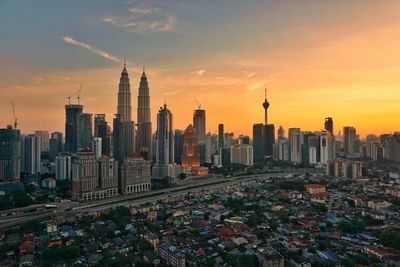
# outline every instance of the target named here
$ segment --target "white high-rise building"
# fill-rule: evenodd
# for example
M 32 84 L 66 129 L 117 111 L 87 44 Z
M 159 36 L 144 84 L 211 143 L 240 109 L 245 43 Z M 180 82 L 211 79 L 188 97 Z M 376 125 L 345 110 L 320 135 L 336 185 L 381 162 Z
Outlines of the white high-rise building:
M 102 155 L 102 138 L 98 137 L 96 137 L 92 139 L 92 150 L 96 159 L 99 159 Z
M 324 131 L 320 133 L 320 139 L 319 137 L 320 143 L 319 141 L 320 149 L 320 162 L 326 165 L 329 159 L 329 153 L 330 137 L 330 133 Z
M 253 148 L 251 145 L 245 144 L 238 144 L 230 147 L 230 159 L 231 163 L 241 164 L 246 165 L 248 166 L 253 165 Z
M 71 156 L 67 155 L 57 155 L 55 159 L 55 170 L 56 168 L 55 176 L 56 180 L 71 180 L 71 173 L 72 175 L 71 166 Z

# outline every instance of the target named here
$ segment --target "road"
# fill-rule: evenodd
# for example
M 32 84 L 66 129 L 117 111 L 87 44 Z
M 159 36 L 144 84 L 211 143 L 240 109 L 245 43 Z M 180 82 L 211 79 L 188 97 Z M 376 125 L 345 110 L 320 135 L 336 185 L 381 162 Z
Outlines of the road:
M 227 178 L 220 178 L 214 177 L 182 180 L 176 187 L 165 189 L 148 191 L 134 195 L 124 196 L 119 196 L 114 198 L 80 203 L 67 201 L 65 202 L 47 203 L 47 205 L 57 205 L 56 209 L 45 209 L 46 204 L 40 205 L 34 205 L 26 207 L 4 211 L 0 213 L 0 230 L 8 229 L 35 219 L 45 219 L 53 216 L 62 215 L 70 215 L 85 213 L 93 213 L 97 211 L 102 211 L 119 206 L 128 206 L 128 207 L 141 205 L 149 202 L 153 203 L 168 197 L 174 197 L 202 191 L 208 191 L 228 186 L 237 185 L 243 182 L 259 179 L 265 179 L 269 180 L 272 177 L 286 177 L 290 172 L 283 173 L 261 174 Z

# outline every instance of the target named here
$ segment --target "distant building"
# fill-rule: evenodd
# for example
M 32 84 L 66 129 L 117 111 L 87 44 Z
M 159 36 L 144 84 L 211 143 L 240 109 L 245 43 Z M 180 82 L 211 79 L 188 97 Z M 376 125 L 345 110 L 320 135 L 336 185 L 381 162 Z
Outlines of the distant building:
M 75 201 L 86 201 L 106 198 L 116 196 L 118 193 L 118 178 L 117 163 L 113 159 L 103 155 L 98 161 L 94 158 L 93 152 L 89 149 L 86 148 L 81 150 L 73 157 L 72 164 L 72 199 Z
M 184 133 L 182 130 L 177 130 L 179 129 L 175 130 L 174 139 L 174 162 L 178 164 L 181 164 L 181 158 L 183 154 Z
M 21 135 L 21 172 L 34 175 L 40 172 L 41 160 L 41 152 L 40 137 L 35 134 L 30 134 L 28 135 Z
M 81 149 L 86 148 L 90 148 L 92 144 L 93 132 L 93 115 L 89 113 L 81 113 L 77 115 L 77 144 L 78 150 Z
M 64 150 L 67 152 L 76 152 L 78 148 L 77 130 L 78 128 L 78 114 L 81 114 L 83 109 L 83 105 L 69 104 L 65 105 L 66 113 L 65 135 L 65 145 Z
M 315 194 L 324 193 L 326 188 L 326 186 L 321 184 L 307 184 L 304 186 L 306 190 L 309 194 Z
M 18 182 L 20 177 L 20 148 L 20 131 L 9 126 L 6 128 L 0 129 L 0 184 Z
M 237 138 L 239 138 L 239 144 L 245 144 L 249 145 L 250 143 L 250 137 L 246 135 L 241 135 Z
M 121 194 L 125 195 L 126 194 L 130 194 L 147 191 L 151 189 L 151 166 L 150 161 L 146 160 L 141 156 L 130 155 L 124 162 L 121 167 L 121 171 L 120 188 Z
M 253 165 L 253 148 L 251 145 L 245 144 L 241 144 L 237 145 L 231 146 L 230 151 L 230 162 L 232 163 L 241 164 L 249 166 Z
M 324 129 L 330 133 L 331 135 L 335 135 L 334 134 L 333 119 L 331 117 L 327 117 L 326 119 L 325 117 L 324 128 Z
M 222 148 L 224 147 L 224 124 L 219 124 L 218 127 L 218 151 Z
M 142 74 L 138 91 L 138 97 L 137 120 L 137 142 L 136 147 L 137 147 L 136 151 L 142 154 L 147 160 L 151 159 L 152 155 L 152 127 L 151 120 L 150 99 L 149 88 L 146 74 L 144 68 Z
M 132 113 L 130 84 L 128 72 L 126 68 L 125 62 L 123 69 L 121 73 L 118 92 L 118 100 L 117 111 L 116 116 L 113 121 L 113 156 L 121 165 L 125 158 L 129 155 L 135 151 L 135 125 L 131 117 Z
M 343 143 L 344 153 L 348 156 L 354 156 L 356 150 L 355 145 L 356 147 L 356 138 L 357 140 L 356 130 L 355 128 L 350 126 L 347 126 L 343 128 L 344 138 Z
M 362 179 L 362 162 L 357 160 L 343 159 L 335 159 L 337 160 L 329 161 L 326 167 L 326 175 L 331 176 L 337 178 L 358 179 Z
M 157 117 L 156 145 L 155 149 L 156 153 L 156 162 L 153 168 L 152 173 L 152 178 L 159 178 L 170 177 L 175 178 L 175 173 L 171 173 L 171 169 L 174 162 L 174 145 L 173 122 L 172 112 L 168 109 L 166 104 L 160 108 Z
M 95 114 L 94 121 L 94 137 L 101 138 L 101 144 L 102 142 L 101 151 L 101 155 L 105 155 L 110 156 L 111 150 L 111 129 L 106 120 L 105 114 Z
M 55 171 L 56 169 L 55 176 L 56 180 L 66 180 L 70 181 L 71 180 L 72 170 L 72 160 L 70 155 L 57 155 L 55 159 Z
M 181 164 L 183 167 L 190 168 L 198 166 L 200 166 L 200 156 L 198 144 L 198 135 L 197 131 L 194 126 L 190 124 L 186 129 L 184 133 L 183 153 L 182 156 Z
M 197 139 L 198 143 L 198 148 L 200 159 L 200 163 L 203 164 L 206 162 L 206 157 L 207 151 L 206 142 L 205 137 L 206 139 L 206 111 L 202 109 L 200 107 L 194 111 L 193 116 L 193 126 L 196 130 L 198 137 Z
M 289 153 L 290 161 L 294 163 L 295 164 L 301 164 L 302 162 L 302 149 L 301 151 L 302 145 L 302 135 L 300 129 L 301 128 L 290 128 L 289 131 Z
M 52 134 L 51 132 L 50 143 L 50 156 L 53 157 L 57 156 L 58 154 L 63 152 L 63 136 L 61 132 L 53 132 Z
M 92 140 L 92 143 L 91 148 L 93 152 L 96 159 L 99 159 L 102 155 L 102 138 L 98 137 L 94 137 Z
M 39 137 L 40 141 L 40 151 L 42 152 L 46 152 L 50 151 L 50 140 L 49 133 L 48 131 L 40 130 L 36 130 L 35 133 L 35 135 Z

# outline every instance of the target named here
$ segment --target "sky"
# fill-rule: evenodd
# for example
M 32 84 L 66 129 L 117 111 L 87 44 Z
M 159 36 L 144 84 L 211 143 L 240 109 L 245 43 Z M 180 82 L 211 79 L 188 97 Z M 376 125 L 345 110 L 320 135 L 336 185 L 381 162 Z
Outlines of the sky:
M 197 108 L 196 99 L 207 112 L 207 129 L 216 133 L 218 123 L 223 123 L 227 132 L 252 135 L 252 124 L 263 122 L 264 87 L 268 89 L 269 122 L 285 128 L 299 127 L 303 130 L 322 130 L 325 117 L 333 117 L 336 134 L 345 126 L 354 126 L 360 135 L 389 133 L 400 130 L 400 24 L 400 0 L 338 0 L 334 1 L 304 0 L 130 0 L 113 1 L 99 0 L 66 1 L 42 0 L 36 1 L 0 0 L 0 128 L 13 123 L 11 100 L 14 101 L 19 127 L 25 134 L 40 129 L 51 131 L 64 131 L 67 96 L 78 91 L 82 81 L 81 103 L 86 113 L 106 113 L 109 123 L 116 112 L 118 84 L 125 56 L 130 77 L 134 119 L 136 114 L 139 79 L 144 65 L 150 86 L 153 129 L 156 129 L 156 114 L 165 101 L 173 114 L 174 128 L 185 129 L 192 121 L 193 110 Z

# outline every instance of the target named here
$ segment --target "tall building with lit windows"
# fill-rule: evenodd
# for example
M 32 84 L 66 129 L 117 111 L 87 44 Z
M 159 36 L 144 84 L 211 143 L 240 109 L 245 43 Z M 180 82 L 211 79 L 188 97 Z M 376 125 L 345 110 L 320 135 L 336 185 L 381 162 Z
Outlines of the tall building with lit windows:
M 191 123 L 185 130 L 184 134 L 183 151 L 182 157 L 181 164 L 183 167 L 190 168 L 198 166 L 200 166 L 200 157 L 198 141 L 198 135 L 197 131 Z
M 145 159 L 151 159 L 152 153 L 152 127 L 151 120 L 150 99 L 149 88 L 146 74 L 144 68 L 140 81 L 138 92 L 137 122 L 137 134 L 136 151 L 142 154 Z

